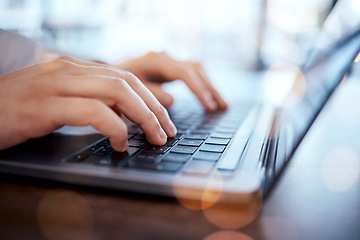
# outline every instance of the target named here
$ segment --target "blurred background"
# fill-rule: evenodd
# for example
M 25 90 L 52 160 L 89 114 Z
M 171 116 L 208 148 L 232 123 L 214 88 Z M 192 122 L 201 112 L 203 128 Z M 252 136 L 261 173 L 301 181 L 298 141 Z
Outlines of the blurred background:
M 178 59 L 187 59 L 224 63 L 243 69 L 264 69 L 277 62 L 301 63 L 306 52 L 323 22 L 336 0 L 178 0 L 0 0 L 0 28 L 17 32 L 39 41 L 48 46 L 80 56 L 111 62 L 143 54 L 149 51 L 165 51 L 172 56 Z

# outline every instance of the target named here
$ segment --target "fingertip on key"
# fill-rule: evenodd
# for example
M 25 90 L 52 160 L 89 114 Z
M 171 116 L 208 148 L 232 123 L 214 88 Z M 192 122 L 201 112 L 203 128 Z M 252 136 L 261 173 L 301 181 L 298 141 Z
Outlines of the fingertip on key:
M 173 137 L 177 134 L 177 129 L 173 122 L 170 120 L 170 124 L 168 129 L 169 129 L 168 133 L 169 131 L 168 137 L 172 138 Z
M 167 140 L 167 136 L 165 132 L 161 129 L 160 128 L 159 135 L 161 140 L 161 144 L 159 145 L 164 145 L 165 144 Z

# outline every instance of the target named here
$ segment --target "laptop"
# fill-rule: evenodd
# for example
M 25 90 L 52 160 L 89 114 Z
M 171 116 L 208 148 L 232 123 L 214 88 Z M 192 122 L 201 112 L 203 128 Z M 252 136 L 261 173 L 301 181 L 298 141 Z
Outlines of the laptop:
M 129 122 L 128 138 L 130 147 L 126 152 L 120 153 L 112 149 L 107 138 L 94 131 L 91 127 L 79 128 L 65 127 L 45 137 L 30 140 L 22 144 L 0 152 L 0 172 L 5 173 L 46 179 L 74 184 L 167 196 L 198 201 L 209 202 L 216 200 L 227 202 L 242 201 L 251 201 L 255 198 L 266 195 L 274 184 L 318 114 L 353 62 L 360 49 L 360 31 L 359 10 L 354 14 L 354 9 L 348 5 L 355 4 L 355 0 L 338 3 L 328 17 L 312 50 L 303 66 L 297 66 L 298 71 L 288 78 L 293 85 L 281 104 L 275 105 L 265 101 L 230 99 L 230 109 L 224 112 L 207 113 L 196 105 L 185 101 L 169 110 L 170 115 L 178 129 L 176 137 L 168 140 L 165 146 L 151 146 L 139 127 Z M 343 21 L 343 16 L 354 16 L 353 21 Z

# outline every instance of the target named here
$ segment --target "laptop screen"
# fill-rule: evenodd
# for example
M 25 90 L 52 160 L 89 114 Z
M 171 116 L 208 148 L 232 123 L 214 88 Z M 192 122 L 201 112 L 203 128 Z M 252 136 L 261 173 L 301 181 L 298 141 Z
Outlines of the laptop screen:
M 295 142 L 290 143 L 292 152 L 307 131 L 312 123 L 335 88 L 349 69 L 360 50 L 360 1 L 356 0 L 349 0 L 347 1 L 339 1 L 327 18 L 307 62 L 297 74 L 290 94 L 286 97 L 282 108 L 291 122 L 290 126 L 291 137 Z

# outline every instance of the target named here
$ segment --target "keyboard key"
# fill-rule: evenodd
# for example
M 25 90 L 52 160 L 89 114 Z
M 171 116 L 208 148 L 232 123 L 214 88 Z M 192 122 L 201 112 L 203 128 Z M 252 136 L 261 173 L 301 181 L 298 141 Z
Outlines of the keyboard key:
M 195 175 L 205 176 L 211 172 L 211 171 L 214 167 L 213 163 L 210 162 L 193 160 L 193 161 L 190 162 L 184 170 L 183 172 L 184 174 Z
M 218 138 L 232 138 L 233 134 L 231 133 L 225 133 L 215 132 L 211 134 L 211 137 Z
M 179 129 L 181 129 L 186 130 L 184 129 L 189 129 L 195 124 L 193 123 L 180 123 L 182 124 L 178 124 L 176 127 Z
M 148 145 L 150 143 L 146 140 L 141 139 L 143 140 L 134 139 L 130 139 L 132 140 L 129 140 L 129 146 L 134 147 L 138 147 L 142 148 Z
M 205 144 L 201 146 L 200 151 L 212 152 L 216 152 L 220 153 L 224 151 L 225 150 L 225 146 L 219 145 Z
M 207 129 L 211 130 L 212 129 L 216 126 L 216 123 L 204 123 L 199 126 L 199 128 L 203 129 Z
M 220 112 L 216 113 L 211 113 L 207 114 L 207 120 L 213 120 L 213 119 L 217 120 L 221 118 L 224 114 L 224 112 Z
M 156 166 L 156 170 L 170 172 L 175 172 L 183 165 L 179 163 L 162 162 Z
M 197 128 L 199 129 L 194 129 L 191 133 L 206 134 L 208 134 L 212 131 L 209 129 Z
M 135 168 L 151 170 L 155 170 L 156 169 L 156 165 L 151 163 L 141 162 L 128 161 L 124 166 L 124 167 Z
M 168 138 L 166 143 L 165 144 L 166 146 L 170 146 L 170 147 L 175 145 L 176 144 L 178 140 L 173 138 Z
M 184 136 L 185 135 L 181 133 L 177 133 L 175 137 L 173 138 L 175 139 L 179 140 L 177 139 L 182 139 Z
M 198 139 L 203 140 L 207 138 L 208 136 L 208 134 L 198 133 L 191 133 L 185 136 L 187 137 L 185 138 L 190 139 Z
M 209 161 L 216 161 L 220 158 L 221 154 L 221 153 L 210 152 L 198 151 L 198 152 L 194 154 L 194 159 L 204 160 Z
M 210 126 L 210 124 L 214 126 L 218 123 L 218 119 L 210 119 L 208 118 L 204 120 L 202 124 L 205 125 L 209 124 Z
M 238 122 L 236 121 L 221 121 L 218 125 L 218 127 L 223 128 L 230 128 L 237 129 L 242 121 Z
M 125 163 L 126 160 L 140 150 L 140 148 L 135 148 L 129 147 L 127 151 L 123 152 L 117 152 L 113 151 L 112 153 L 108 155 L 103 157 L 104 158 L 100 158 L 97 156 L 92 156 L 89 158 L 85 159 L 82 163 L 90 164 L 94 164 L 106 166 L 117 166 Z
M 181 168 L 182 164 L 177 163 L 161 162 L 158 164 L 157 165 L 152 163 L 140 162 L 136 162 L 130 161 L 124 166 L 126 167 L 143 169 L 148 170 L 152 170 L 164 172 L 175 172 Z
M 214 129 L 215 132 L 220 133 L 229 133 L 234 134 L 237 130 L 237 128 L 233 129 L 235 128 L 226 128 L 222 127 L 218 127 Z
M 103 147 L 102 147 L 96 151 L 95 151 L 91 154 L 98 155 L 103 155 L 101 156 L 108 154 L 108 153 L 113 151 L 114 149 L 110 146 L 105 146 Z
M 72 163 L 76 163 L 81 161 L 89 157 L 92 152 L 93 151 L 86 150 L 66 160 L 66 162 Z
M 185 154 L 193 154 L 197 149 L 196 147 L 186 146 L 182 146 L 178 145 L 174 147 L 171 150 L 171 152 Z
M 185 134 L 190 130 L 186 129 L 182 129 L 177 127 L 177 133 L 180 134 Z
M 129 160 L 135 162 L 150 163 L 157 164 L 161 159 L 163 155 L 159 154 L 152 154 L 146 153 L 148 154 L 140 153 L 140 154 L 136 156 Z
M 130 147 L 124 152 L 113 152 L 110 157 L 112 162 L 114 165 L 123 164 L 127 159 L 135 154 L 139 151 L 140 151 L 140 148 Z
M 138 125 L 132 124 L 128 126 L 128 133 L 135 134 L 140 132 L 141 130 Z
M 206 142 L 208 144 L 223 145 L 227 145 L 229 143 L 230 139 L 224 138 L 215 138 L 211 137 L 207 139 Z
M 146 140 L 146 136 L 143 134 L 138 134 L 134 136 L 133 139 L 142 140 Z
M 97 152 L 98 151 L 102 148 L 104 147 L 99 145 L 95 145 L 90 148 L 90 149 L 92 152 L 93 153 Z
M 151 145 L 147 147 L 146 147 L 143 152 L 152 153 L 166 153 L 170 148 L 171 147 L 165 146 L 159 146 Z
M 190 159 L 190 155 L 184 154 L 172 153 L 170 153 L 164 156 L 163 161 L 169 162 L 184 163 Z
M 128 133 L 128 140 L 135 136 L 137 134 L 134 134 Z
M 200 146 L 203 142 L 203 140 L 191 139 L 185 139 L 187 138 L 180 140 L 178 144 L 179 145 L 192 146 L 196 147 Z
M 102 141 L 97 144 L 97 146 L 106 146 L 110 145 L 110 143 L 109 139 L 106 139 Z

